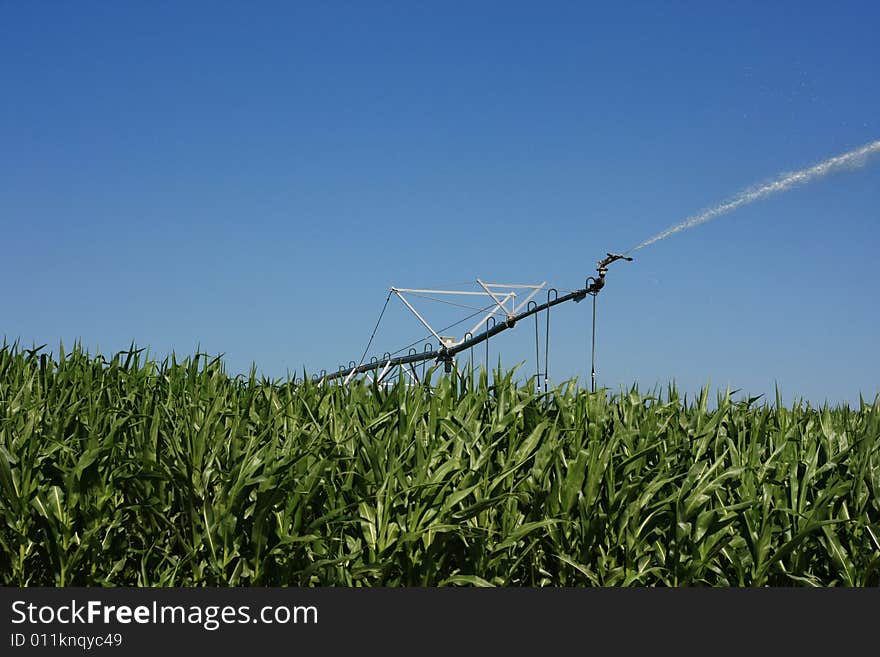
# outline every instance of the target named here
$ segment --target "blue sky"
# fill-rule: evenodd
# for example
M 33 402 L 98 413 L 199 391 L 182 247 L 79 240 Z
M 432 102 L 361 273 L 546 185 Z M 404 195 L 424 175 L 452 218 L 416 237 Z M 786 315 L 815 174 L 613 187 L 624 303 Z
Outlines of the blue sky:
M 267 376 L 335 367 L 359 358 L 390 286 L 438 286 L 472 281 L 549 282 L 564 290 L 579 287 L 606 251 L 624 250 L 745 188 L 880 138 L 878 3 L 550 2 L 0 3 L 0 224 L 3 244 L 0 274 L 7 283 L 0 312 L 0 333 L 25 345 L 80 341 L 92 351 L 113 352 L 134 342 L 156 354 L 223 353 L 230 372 L 246 371 L 253 362 Z M 777 383 L 785 399 L 855 403 L 880 393 L 876 254 L 880 236 L 880 157 L 865 165 L 763 201 L 639 251 L 635 262 L 614 264 L 598 303 L 598 382 L 614 389 L 637 382 L 643 390 L 672 381 L 691 393 L 705 384 L 772 396 Z M 552 314 L 551 375 L 555 381 L 588 374 L 589 303 L 562 305 Z M 371 352 L 393 351 L 424 333 L 399 303 L 390 305 Z M 534 370 L 532 324 L 493 342 L 491 357 Z

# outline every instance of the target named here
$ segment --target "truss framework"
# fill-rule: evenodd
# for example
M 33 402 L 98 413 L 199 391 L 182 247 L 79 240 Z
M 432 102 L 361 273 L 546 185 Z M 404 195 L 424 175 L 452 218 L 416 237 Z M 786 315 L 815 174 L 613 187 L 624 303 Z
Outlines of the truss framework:
M 448 348 L 457 346 L 463 342 L 468 335 L 472 335 L 492 317 L 501 312 L 507 320 L 523 310 L 538 292 L 546 287 L 546 281 L 539 284 L 518 284 L 488 283 L 476 278 L 477 283 L 483 291 L 463 290 L 450 290 L 391 287 L 391 292 L 397 296 L 407 308 L 432 335 L 437 339 L 438 343 Z M 412 301 L 407 298 L 406 294 L 462 296 L 487 298 L 491 299 L 494 304 L 480 319 L 475 325 L 460 338 L 440 335 L 437 331 L 414 306 Z M 524 299 L 517 304 L 518 296 L 517 290 L 526 290 L 530 291 Z

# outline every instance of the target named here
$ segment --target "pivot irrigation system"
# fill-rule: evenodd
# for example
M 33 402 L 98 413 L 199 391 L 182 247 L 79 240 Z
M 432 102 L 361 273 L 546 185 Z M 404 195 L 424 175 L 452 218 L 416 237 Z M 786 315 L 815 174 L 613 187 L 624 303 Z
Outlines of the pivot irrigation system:
M 618 260 L 632 261 L 631 257 L 621 254 L 607 253 L 606 257 L 597 263 L 597 276 L 587 277 L 584 287 L 560 296 L 555 288 L 546 288 L 546 283 L 534 284 L 513 284 L 487 283 L 477 279 L 480 290 L 441 290 L 392 287 L 360 362 L 350 361 L 348 366 L 340 365 L 337 371 L 329 373 L 325 371 L 314 377 L 319 382 L 336 380 L 346 384 L 359 375 L 365 375 L 380 385 L 395 371 L 410 378 L 415 383 L 420 384 L 421 380 L 415 365 L 432 361 L 437 364 L 443 363 L 445 373 L 452 372 L 457 354 L 471 349 L 471 364 L 474 346 L 485 343 L 488 365 L 488 341 L 503 331 L 514 328 L 518 322 L 531 316 L 535 316 L 536 360 L 540 371 L 540 360 L 538 330 L 538 314 L 544 312 L 546 316 L 544 390 L 548 388 L 549 326 L 549 309 L 568 301 L 580 302 L 589 295 L 593 297 L 592 326 L 591 387 L 595 392 L 595 347 L 596 297 L 605 285 L 605 278 L 609 265 Z M 397 297 L 438 342 L 438 348 L 429 341 L 421 352 L 411 347 L 406 355 L 396 356 L 387 352 L 380 358 L 374 357 L 364 363 L 366 356 L 392 295 Z M 450 328 L 436 330 L 413 305 L 408 295 L 429 295 L 466 295 L 490 299 L 490 304 L 474 313 L 483 315 L 476 324 L 460 338 L 441 334 Z M 545 288 L 548 300 L 540 304 L 532 299 Z M 528 296 L 518 301 L 518 291 L 526 291 Z
M 473 362 L 473 346 L 486 343 L 486 362 L 488 367 L 488 342 L 493 336 L 514 327 L 520 320 L 535 315 L 536 365 L 540 377 L 538 313 L 546 313 L 544 391 L 548 388 L 549 308 L 568 301 L 581 302 L 588 294 L 593 297 L 591 389 L 595 392 L 595 344 L 596 296 L 604 286 L 608 266 L 618 260 L 632 261 L 628 254 L 646 247 L 677 233 L 705 223 L 745 205 L 823 177 L 835 171 L 862 166 L 868 156 L 880 153 L 880 139 L 863 146 L 825 160 L 815 165 L 782 175 L 767 183 L 744 190 L 732 198 L 690 217 L 633 247 L 623 254 L 609 254 L 597 263 L 598 277 L 587 277 L 584 287 L 560 296 L 555 288 L 547 288 L 547 301 L 539 305 L 533 299 L 546 283 L 534 285 L 505 285 L 478 281 L 481 291 L 447 290 L 432 290 L 392 287 L 360 362 L 350 361 L 348 366 L 340 365 L 338 371 L 312 376 L 318 382 L 337 380 L 347 383 L 359 375 L 365 375 L 380 384 L 396 369 L 420 384 L 415 364 L 430 362 L 443 363 L 446 373 L 453 371 L 456 355 L 466 350 L 471 350 L 471 366 Z M 375 358 L 363 363 L 392 295 L 396 295 L 427 329 L 440 345 L 435 349 L 432 342 L 426 343 L 422 352 L 408 346 L 393 354 L 386 352 L 381 359 Z M 472 295 L 489 299 L 491 303 L 470 316 L 484 315 L 479 322 L 461 338 L 444 336 L 445 331 L 460 323 L 436 331 L 407 299 L 407 295 L 422 296 L 427 294 L 448 295 Z M 528 296 L 517 304 L 517 290 L 528 290 Z M 395 355 L 409 349 L 407 355 Z M 481 333 L 473 333 L 485 325 Z M 496 321 L 497 315 L 503 318 L 501 322 Z

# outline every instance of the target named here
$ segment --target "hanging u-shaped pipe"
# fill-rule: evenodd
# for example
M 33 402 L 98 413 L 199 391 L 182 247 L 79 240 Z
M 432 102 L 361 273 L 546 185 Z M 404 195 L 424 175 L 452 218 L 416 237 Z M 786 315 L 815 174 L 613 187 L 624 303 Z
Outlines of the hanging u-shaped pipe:
M 485 339 L 486 347 L 486 360 L 487 384 L 489 380 L 490 367 L 489 356 L 489 338 Z M 494 316 L 489 316 L 486 320 L 486 329 L 487 335 L 490 330 L 489 321 L 491 320 L 492 323 L 490 327 L 494 329 L 497 323 Z
M 471 346 L 469 350 L 469 357 L 470 361 L 469 370 L 469 377 L 472 384 L 473 378 L 474 365 L 473 354 L 473 346 Z M 466 341 L 472 338 L 473 334 L 469 331 L 464 334 L 463 340 Z
M 537 311 L 534 315 L 535 321 L 535 342 L 536 364 L 536 382 L 540 380 L 540 369 L 539 346 L 539 325 L 538 314 Z M 538 306 L 535 301 L 529 301 L 527 305 L 527 311 L 531 311 Z
M 433 344 L 430 342 L 425 342 L 423 352 L 426 353 L 433 351 Z M 427 360 L 422 362 L 422 380 L 426 380 L 425 379 Z
M 412 378 L 416 381 L 417 384 L 421 385 L 421 380 L 418 375 L 415 364 L 409 362 L 408 366 L 409 366 Z M 408 356 L 414 356 L 419 352 L 413 347 L 408 350 Z
M 549 367 L 549 347 L 550 325 L 550 307 L 548 307 L 546 311 L 545 349 L 544 391 L 545 395 L 548 391 Z M 548 305 L 551 300 L 551 292 L 554 300 L 558 299 L 558 292 L 555 287 L 547 290 L 547 299 Z
M 596 373 L 595 369 L 596 351 L 596 299 L 598 294 L 598 290 L 590 293 L 592 297 L 592 318 L 591 341 L 591 370 L 590 374 L 591 380 L 591 392 L 595 394 L 596 388 Z M 593 277 L 586 278 L 586 289 L 593 289 L 598 281 Z

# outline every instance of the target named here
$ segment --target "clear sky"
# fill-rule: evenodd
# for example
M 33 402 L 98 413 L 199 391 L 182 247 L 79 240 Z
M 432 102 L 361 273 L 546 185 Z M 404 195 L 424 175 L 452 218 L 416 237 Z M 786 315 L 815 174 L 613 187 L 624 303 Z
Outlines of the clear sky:
M 564 290 L 579 287 L 606 251 L 624 250 L 747 187 L 880 138 L 880 3 L 874 2 L 423 2 L 80 2 L 0 2 L 0 275 L 6 282 L 0 312 L 0 334 L 25 345 L 80 341 L 90 350 L 111 353 L 133 342 L 155 355 L 223 352 L 229 372 L 245 372 L 253 362 L 266 376 L 334 368 L 360 356 L 390 286 L 440 286 L 470 281 L 549 282 Z M 639 251 L 635 262 L 613 264 L 598 304 L 598 382 L 614 389 L 637 382 L 643 391 L 673 380 L 690 393 L 705 385 L 771 396 L 777 383 L 785 399 L 855 403 L 880 392 L 878 273 L 880 157 L 863 166 L 753 204 Z M 589 373 L 589 303 L 561 305 L 552 315 L 551 376 L 555 382 Z M 399 303 L 391 303 L 371 352 L 393 351 L 424 333 Z M 534 371 L 533 324 L 493 341 L 491 356 Z

